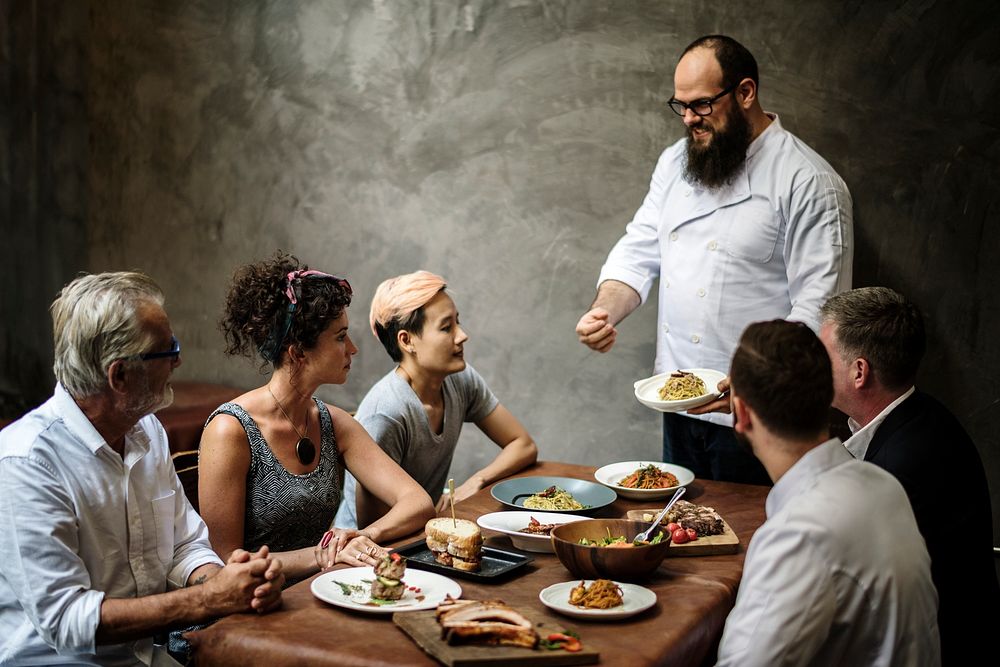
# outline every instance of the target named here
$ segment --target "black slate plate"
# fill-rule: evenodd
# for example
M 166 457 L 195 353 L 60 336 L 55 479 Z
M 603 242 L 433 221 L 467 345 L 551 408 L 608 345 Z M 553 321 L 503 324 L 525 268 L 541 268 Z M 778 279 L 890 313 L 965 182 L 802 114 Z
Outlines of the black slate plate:
M 408 567 L 436 572 L 445 576 L 462 578 L 487 583 L 501 578 L 516 569 L 522 567 L 534 559 L 530 556 L 485 546 L 481 550 L 482 557 L 480 570 L 472 572 L 446 566 L 436 561 L 432 551 L 427 547 L 425 539 L 392 550 L 407 559 Z

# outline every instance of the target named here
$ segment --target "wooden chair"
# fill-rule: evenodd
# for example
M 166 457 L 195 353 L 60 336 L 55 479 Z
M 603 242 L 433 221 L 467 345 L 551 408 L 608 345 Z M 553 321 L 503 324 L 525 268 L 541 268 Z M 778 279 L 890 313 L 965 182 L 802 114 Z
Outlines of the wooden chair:
M 175 453 L 171 456 L 175 469 L 183 487 L 187 497 L 196 511 L 199 511 L 198 494 L 198 450 L 187 450 Z

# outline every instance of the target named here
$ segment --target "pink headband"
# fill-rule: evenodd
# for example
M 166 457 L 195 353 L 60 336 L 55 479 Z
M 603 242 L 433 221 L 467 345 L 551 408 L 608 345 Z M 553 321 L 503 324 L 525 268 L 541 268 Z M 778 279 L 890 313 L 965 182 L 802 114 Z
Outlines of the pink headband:
M 293 282 L 297 279 L 305 277 L 313 276 L 330 278 L 338 282 L 350 292 L 352 291 L 348 282 L 342 278 L 316 270 L 297 270 L 288 273 L 286 279 L 286 286 L 285 293 L 291 304 L 297 304 L 297 298 L 293 286 Z
M 273 363 L 279 358 L 281 346 L 290 328 L 293 316 L 297 308 L 297 298 L 293 284 L 298 279 L 308 277 L 329 278 L 335 281 L 351 296 L 353 290 L 347 280 L 323 272 L 312 270 L 297 270 L 288 273 L 286 277 L 286 286 L 284 293 L 290 302 L 286 309 L 283 320 L 276 324 L 264 342 L 258 348 L 261 355 L 264 359 Z

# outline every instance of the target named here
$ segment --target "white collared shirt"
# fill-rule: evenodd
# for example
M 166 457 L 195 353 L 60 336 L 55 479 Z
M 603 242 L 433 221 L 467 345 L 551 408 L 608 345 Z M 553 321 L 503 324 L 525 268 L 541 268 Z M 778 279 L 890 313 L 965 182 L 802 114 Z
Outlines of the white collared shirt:
M 838 439 L 832 439 L 808 451 L 775 483 L 766 500 L 767 519 L 753 536 L 748 549 L 735 606 L 727 619 L 718 652 L 718 665 L 783 667 L 789 665 L 932 666 L 941 664 L 937 618 L 937 594 L 930 576 L 930 559 L 905 492 L 897 479 L 877 466 L 853 459 Z
M 644 201 L 604 264 L 597 284 L 612 278 L 633 287 L 645 303 L 653 282 L 659 277 L 659 302 L 655 374 L 680 368 L 711 368 L 726 372 L 742 331 L 750 322 L 780 318 L 801 321 L 818 331 L 820 307 L 830 296 L 850 288 L 852 269 L 852 201 L 845 183 L 819 155 L 782 127 L 776 115 L 772 122 L 748 147 L 746 166 L 730 186 L 710 191 L 684 181 L 685 138 L 675 143 L 661 154 Z M 695 417 L 731 426 L 732 416 L 712 413 Z
M 142 418 L 125 437 L 124 458 L 111 450 L 65 389 L 57 385 L 52 399 L 0 432 L 0 664 L 45 664 L 132 665 L 150 662 L 151 639 L 125 644 L 94 646 L 103 598 L 137 598 L 184 586 L 194 569 L 208 563 L 223 564 L 209 545 L 207 527 L 189 503 L 172 465 L 165 431 L 153 415 Z
M 869 446 L 878 428 L 891 412 L 915 392 L 915 386 L 912 387 L 888 405 L 873 419 L 863 427 L 852 418 L 848 417 L 848 426 L 852 434 L 843 444 L 857 460 L 864 460 Z

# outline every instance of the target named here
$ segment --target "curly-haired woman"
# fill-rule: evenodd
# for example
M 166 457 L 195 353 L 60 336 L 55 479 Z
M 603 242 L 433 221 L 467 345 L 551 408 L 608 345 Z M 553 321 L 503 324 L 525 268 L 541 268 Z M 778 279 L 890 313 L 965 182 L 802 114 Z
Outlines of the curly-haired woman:
M 340 562 L 356 566 L 373 564 L 385 552 L 377 543 L 419 530 L 435 512 L 427 493 L 387 456 L 349 414 L 312 396 L 320 385 L 345 383 L 356 349 L 348 334 L 348 309 L 353 291 L 346 280 L 302 266 L 295 257 L 278 252 L 273 259 L 238 268 L 230 287 L 221 326 L 226 338 L 228 354 L 263 358 L 262 368 L 272 368 L 267 383 L 219 407 L 208 419 L 200 445 L 199 502 L 214 548 L 224 560 L 236 548 L 254 550 L 266 543 L 282 562 L 288 579 L 299 579 Z M 341 497 L 346 467 L 391 511 L 361 531 L 331 527 Z
M 383 281 L 376 291 L 370 311 L 370 327 L 397 366 L 371 388 L 359 407 L 357 418 L 382 449 L 405 469 L 430 495 L 441 512 L 448 498 L 441 493 L 464 422 L 474 422 L 501 450 L 494 459 L 455 489 L 455 501 L 465 499 L 489 484 L 536 462 L 537 446 L 524 426 L 499 402 L 481 376 L 464 359 L 464 343 L 469 339 L 459 322 L 458 312 L 442 278 L 424 270 Z M 376 525 L 388 509 L 359 476 L 360 488 L 349 478 L 338 519 L 340 525 Z

